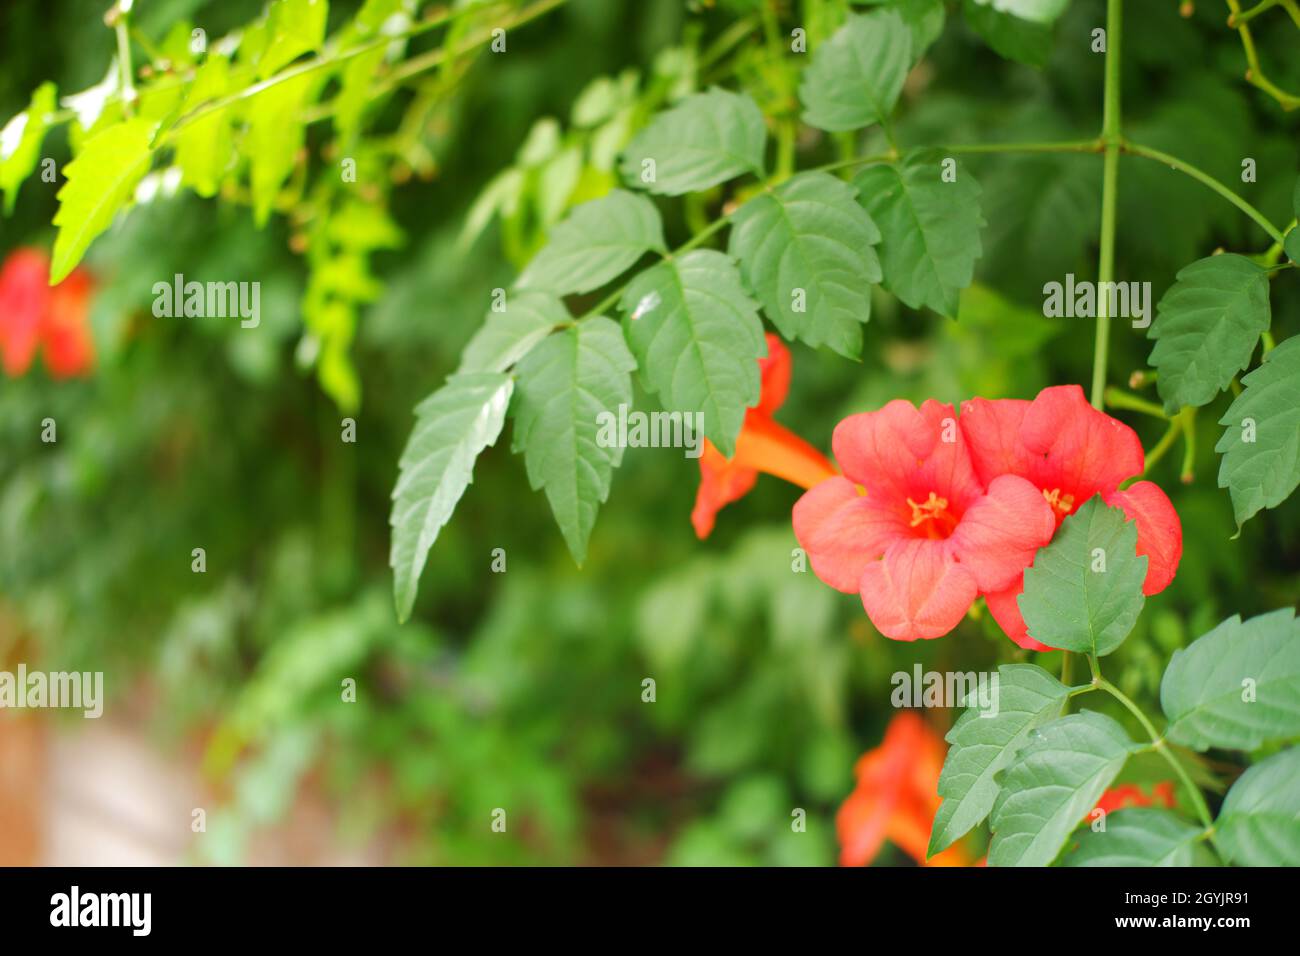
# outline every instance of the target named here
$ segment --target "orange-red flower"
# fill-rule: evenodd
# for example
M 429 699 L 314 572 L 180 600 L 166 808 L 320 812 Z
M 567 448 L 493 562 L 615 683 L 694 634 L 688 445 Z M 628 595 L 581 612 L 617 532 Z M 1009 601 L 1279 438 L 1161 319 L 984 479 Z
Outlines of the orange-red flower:
M 1047 649 L 1028 635 L 1016 601 L 1023 588 L 1023 574 L 1041 546 L 1049 542 L 1063 518 L 1094 495 L 1121 509 L 1137 524 L 1137 552 L 1149 558 L 1144 593 L 1157 593 L 1173 579 L 1181 553 L 1181 525 L 1171 502 L 1158 486 L 1142 480 L 1121 491 L 1121 482 L 1143 471 L 1144 455 L 1136 434 L 1128 426 L 1091 407 L 1077 385 L 1045 388 L 1034 401 L 972 399 L 964 403 L 959 421 L 953 408 L 930 399 L 918 407 L 898 399 L 876 411 L 850 416 L 836 426 L 832 445 L 845 475 L 828 478 L 807 492 L 794 506 L 793 528 L 819 578 L 841 591 L 859 593 L 868 616 L 884 636 L 899 640 L 934 639 L 950 632 L 982 593 L 994 618 L 1015 642 L 1026 648 Z
M 1055 531 L 1052 509 L 1031 482 L 1011 474 L 997 476 L 986 485 L 976 474 L 967 442 L 952 407 L 929 399 L 918 409 L 908 401 L 894 400 L 877 411 L 853 415 L 838 423 L 833 436 L 833 449 L 845 476 L 827 479 L 803 495 L 793 508 L 793 528 L 816 574 L 829 585 L 847 593 L 859 592 L 868 617 L 884 636 L 899 640 L 933 639 L 947 634 L 959 623 L 979 594 L 999 591 L 1012 585 Z
M 93 283 L 86 270 L 77 269 L 56 287 L 49 287 L 49 260 L 42 251 L 24 248 L 13 251 L 0 271 L 0 366 L 9 377 L 21 377 L 29 368 L 39 347 L 43 347 L 44 360 L 52 378 L 62 379 L 88 374 L 94 362 L 94 348 L 88 320 Z
M 1171 809 L 1175 806 L 1174 786 L 1172 781 L 1163 781 L 1153 785 L 1149 796 L 1138 784 L 1125 784 L 1106 790 L 1095 807 L 1107 813 L 1127 807 L 1150 807 L 1158 804 Z
M 986 483 L 1008 474 L 1022 477 L 1038 488 L 1053 510 L 1056 524 L 1098 493 L 1106 504 L 1121 507 L 1137 529 L 1137 553 L 1148 557 L 1148 568 L 1142 591 L 1148 595 L 1160 592 L 1173 580 L 1182 553 L 1181 521 L 1165 492 L 1152 482 L 1139 481 L 1120 491 L 1120 483 L 1144 470 L 1144 453 L 1138 436 L 1130 427 L 1089 405 L 1079 385 L 1045 388 L 1033 401 L 973 399 L 962 404 L 961 427 L 969 443 L 976 473 Z M 1012 640 L 1023 647 L 1044 651 L 1048 647 L 1029 636 L 1017 603 L 1024 586 L 1021 574 L 1006 588 L 986 595 L 990 613 Z
M 834 468 L 819 451 L 775 422 L 772 417 L 786 399 L 791 376 L 791 354 L 777 335 L 767 333 L 768 355 L 760 360 L 761 393 L 758 405 L 748 410 L 731 459 L 726 459 L 711 442 L 705 441 L 700 459 L 701 479 L 691 520 L 699 538 L 703 539 L 712 532 L 717 512 L 726 505 L 741 498 L 752 489 L 760 472 L 765 472 L 808 488 L 835 474 Z
M 891 721 L 881 745 L 861 756 L 854 770 L 857 780 L 854 791 L 839 808 L 836 821 L 843 866 L 864 866 L 875 858 L 885 840 L 889 840 L 923 866 L 968 866 L 973 861 L 958 843 L 927 861 L 926 854 L 933 820 L 941 801 L 936 789 L 947 749 L 943 739 L 914 711 L 902 711 Z

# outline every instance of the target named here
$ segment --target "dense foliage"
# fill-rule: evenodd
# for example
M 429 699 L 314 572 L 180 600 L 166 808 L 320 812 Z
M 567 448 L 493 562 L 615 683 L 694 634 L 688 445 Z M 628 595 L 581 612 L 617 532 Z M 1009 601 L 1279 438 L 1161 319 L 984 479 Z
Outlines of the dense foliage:
M 482 0 L 442 6 L 412 0 L 128 3 L 63 2 L 8 10 L 0 91 L 3 243 L 63 295 L 46 303 L 15 270 L 1 296 L 0 655 L 106 671 L 116 700 L 147 694 L 161 728 L 203 738 L 206 771 L 231 794 L 195 848 L 200 859 L 237 860 L 307 781 L 330 792 L 351 833 L 400 832 L 403 860 L 422 862 L 624 862 L 816 864 L 877 858 L 854 838 L 881 788 L 906 787 L 882 758 L 911 752 L 934 786 L 899 801 L 891 861 L 951 850 L 991 863 L 1300 863 L 1300 626 L 1292 610 L 1300 590 L 1300 294 L 1296 122 L 1300 9 L 1285 0 L 1225 26 L 1238 4 L 1074 0 L 719 0 L 715 3 Z M 967 400 L 1073 401 L 1055 387 L 1075 383 L 1079 408 L 1051 405 L 1049 437 L 1132 426 L 1084 458 L 1108 480 L 1042 476 L 1028 424 L 1024 460 L 993 469 Z M 808 502 L 845 508 L 888 469 L 835 428 L 863 411 L 888 416 L 912 528 L 854 555 Z M 890 710 L 894 674 L 997 672 L 999 715 L 928 713 L 950 746 Z M 600 416 L 626 407 L 703 415 L 704 457 L 601 441 Z M 260 321 L 159 310 L 157 285 L 187 279 L 260 282 Z M 1051 310 L 1047 282 L 1149 282 L 1146 320 Z M 886 548 L 908 549 L 916 527 L 955 543 L 917 608 L 918 577 L 899 582 Z M 943 452 L 945 414 L 958 422 L 971 473 L 938 497 L 923 460 Z M 1169 794 L 1162 806 L 1119 809 L 1107 829 L 1075 829 L 1125 787 Z M 726 480 L 714 509 L 691 525 L 696 483 Z M 777 467 L 752 451 L 759 433 L 800 459 Z M 957 496 L 998 513 L 982 522 L 946 511 Z M 814 458 L 832 447 L 843 476 L 822 474 Z M 986 530 L 1038 522 L 1014 542 Z M 495 809 L 508 809 L 508 837 L 490 827 Z

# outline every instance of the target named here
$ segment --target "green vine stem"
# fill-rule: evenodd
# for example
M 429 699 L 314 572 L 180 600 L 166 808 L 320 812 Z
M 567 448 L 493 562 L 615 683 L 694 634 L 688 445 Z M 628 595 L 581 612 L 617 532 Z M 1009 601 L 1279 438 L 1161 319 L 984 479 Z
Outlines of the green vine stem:
M 1121 703 L 1137 720 L 1151 739 L 1152 746 L 1166 761 L 1177 775 L 1192 799 L 1197 814 L 1209 835 L 1213 829 L 1213 824 L 1209 809 L 1202 793 L 1192 780 L 1181 762 L 1169 747 L 1164 737 L 1160 735 L 1145 713 L 1124 693 L 1104 678 L 1095 670 L 1096 675 L 1094 682 L 1100 689 L 1104 690 Z
M 1103 101 L 1103 123 L 1100 137 L 1104 150 L 1100 245 L 1098 269 L 1098 286 L 1112 282 L 1114 277 L 1114 256 L 1118 191 L 1118 161 L 1122 144 L 1120 59 L 1122 32 L 1122 0 L 1108 0 Z M 1111 318 L 1108 297 L 1100 297 L 1097 311 L 1091 391 L 1091 404 L 1098 409 L 1102 407 L 1105 387 Z

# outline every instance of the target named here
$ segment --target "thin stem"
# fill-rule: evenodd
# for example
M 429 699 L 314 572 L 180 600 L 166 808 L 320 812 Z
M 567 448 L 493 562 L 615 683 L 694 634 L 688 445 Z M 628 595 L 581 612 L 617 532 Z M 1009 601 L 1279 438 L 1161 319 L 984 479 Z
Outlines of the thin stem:
M 1184 452 L 1180 480 L 1185 484 L 1190 484 L 1194 480 L 1195 442 L 1195 417 L 1197 409 L 1193 407 L 1186 407 L 1179 414 L 1183 421 L 1184 443 Z
M 940 147 L 941 151 L 962 154 L 997 153 L 1099 153 L 1103 151 L 1103 144 L 1099 138 L 1086 140 L 1052 141 L 1038 141 L 1003 143 L 973 144 L 952 144 Z
M 1249 21 L 1264 12 L 1278 4 L 1278 0 L 1262 0 L 1257 5 L 1245 11 L 1238 13 L 1237 12 L 1231 13 L 1228 19 L 1228 25 L 1234 28 Z
M 1173 753 L 1165 740 L 1156 730 L 1152 723 L 1135 703 L 1114 685 L 1105 679 L 1099 677 L 1096 682 L 1097 686 L 1111 694 L 1137 719 L 1149 736 L 1153 746 L 1169 764 L 1178 776 L 1192 799 L 1199 818 L 1208 831 L 1212 829 L 1213 824 L 1208 807 L 1200 790 L 1191 779 L 1181 762 Z
M 1183 420 L 1180 414 L 1171 419 L 1168 428 L 1156 444 L 1146 456 L 1145 465 L 1142 473 L 1143 477 L 1147 476 L 1174 444 L 1183 428 Z
M 1122 146 L 1124 152 L 1161 162 L 1192 177 L 1221 195 L 1252 219 L 1276 241 L 1281 242 L 1285 240 L 1283 234 L 1273 223 L 1251 204 L 1229 189 L 1213 177 L 1189 163 L 1167 153 L 1129 141 L 1123 141 Z
M 114 24 L 117 44 L 120 85 L 122 91 L 123 113 L 127 118 L 133 115 L 136 96 L 133 80 L 133 72 L 129 33 L 129 13 L 118 7 Z
M 1113 281 L 1117 199 L 1118 160 L 1121 147 L 1121 88 L 1120 63 L 1122 28 L 1122 0 L 1108 0 L 1103 102 L 1103 122 L 1100 139 L 1104 145 L 1103 178 L 1100 243 L 1098 270 L 1098 288 Z M 1103 406 L 1110 330 L 1109 297 L 1100 297 L 1097 311 L 1090 404 L 1099 409 Z
M 1110 386 L 1105 389 L 1104 400 L 1107 406 L 1140 412 L 1166 421 L 1168 416 L 1160 405 L 1125 391 L 1116 386 Z

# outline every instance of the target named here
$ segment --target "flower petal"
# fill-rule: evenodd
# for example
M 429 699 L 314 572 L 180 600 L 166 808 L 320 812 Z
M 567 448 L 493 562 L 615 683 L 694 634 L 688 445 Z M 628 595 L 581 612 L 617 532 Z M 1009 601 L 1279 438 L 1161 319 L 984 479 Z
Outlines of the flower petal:
M 946 499 L 959 512 L 984 491 L 976 477 L 953 406 L 928 399 L 919 410 L 906 400 L 893 400 L 879 410 L 850 416 L 839 423 L 833 435 L 833 450 L 845 475 L 890 506 L 903 507 L 906 498 L 919 495 L 923 501 L 931 491 Z
M 850 480 L 837 476 L 825 480 L 804 494 L 793 508 L 793 524 L 796 537 L 808 555 L 814 571 L 820 579 L 836 589 L 849 593 L 858 592 L 863 571 L 880 557 L 890 544 L 908 533 L 907 523 L 901 514 L 877 506 L 869 496 L 863 496 Z
M 1051 540 L 1056 526 L 1054 512 L 1039 489 L 1023 478 L 1008 474 L 995 478 L 984 495 L 968 508 L 948 541 L 954 557 L 973 574 L 981 593 L 1002 590 L 1014 582 L 1032 562 L 1037 549 Z
M 1016 399 L 991 400 L 976 398 L 962 402 L 960 423 L 977 477 L 987 486 L 999 475 L 1012 474 L 1028 477 L 1033 468 L 1032 457 L 1021 440 L 1020 431 L 1030 402 Z
M 1012 585 L 1000 591 L 986 593 L 986 603 L 991 615 L 1010 639 L 1020 647 L 1031 650 L 1046 651 L 1054 649 L 1027 635 L 1027 628 L 1018 606 L 1018 598 L 1023 591 L 1023 573 L 1014 580 Z
M 1148 569 L 1143 588 L 1144 594 L 1151 595 L 1162 591 L 1174 579 L 1182 552 L 1182 533 L 1180 519 L 1169 498 L 1159 486 L 1149 481 L 1139 481 L 1125 490 L 1112 493 L 1104 498 L 1108 505 L 1121 507 L 1129 519 L 1135 521 L 1138 533 L 1137 554 L 1148 556 Z
M 1026 411 L 1020 437 L 1031 455 L 1040 456 L 1033 473 L 1024 476 L 1043 489 L 1059 488 L 1073 495 L 1076 508 L 1096 494 L 1113 492 L 1122 481 L 1141 472 L 1144 466 L 1144 453 L 1138 436 L 1131 427 L 1090 406 L 1078 384 L 1046 388 L 1040 392 Z
M 713 529 L 717 512 L 724 506 L 741 498 L 751 490 L 759 476 L 757 471 L 729 461 L 706 439 L 699 462 L 701 478 L 691 518 L 697 536 L 701 539 L 707 538 Z
M 974 575 L 953 558 L 946 541 L 922 539 L 904 539 L 891 544 L 881 561 L 869 564 L 861 576 L 861 594 L 865 610 L 875 626 L 887 637 L 898 640 L 933 639 L 949 633 L 960 621 L 976 598 L 978 591 Z

